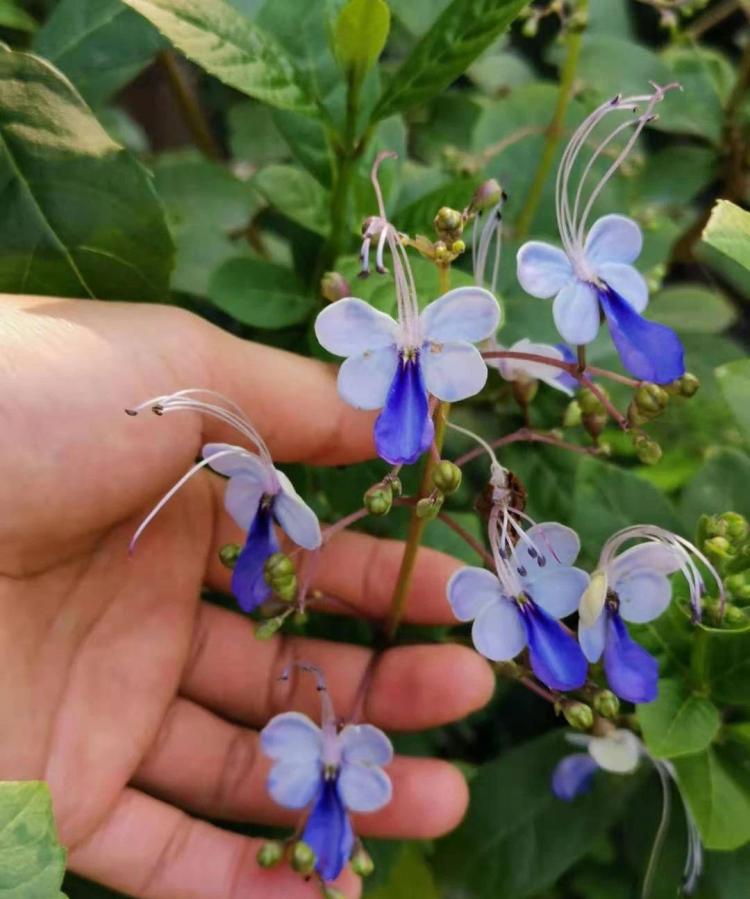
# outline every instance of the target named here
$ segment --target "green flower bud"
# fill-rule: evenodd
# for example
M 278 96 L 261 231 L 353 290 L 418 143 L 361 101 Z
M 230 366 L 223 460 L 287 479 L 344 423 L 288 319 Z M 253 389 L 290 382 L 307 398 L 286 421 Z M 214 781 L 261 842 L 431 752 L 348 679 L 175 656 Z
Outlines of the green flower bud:
M 456 255 L 462 254 L 466 249 L 466 245 L 464 241 L 459 239 L 459 240 L 454 241 L 451 247 L 451 252 Z
M 448 460 L 441 460 L 435 467 L 432 472 L 432 480 L 435 487 L 445 495 L 449 495 L 453 493 L 460 487 L 462 479 L 462 474 L 461 469 L 452 462 Z
M 526 407 L 531 403 L 537 394 L 539 387 L 539 381 L 533 378 L 520 377 L 515 379 L 511 383 L 511 388 L 515 399 L 521 407 Z
M 259 640 L 268 640 L 280 629 L 286 617 L 285 613 L 266 620 L 258 625 L 255 630 L 255 637 Z
M 620 705 L 617 696 L 609 690 L 599 690 L 595 695 L 593 701 L 593 707 L 597 714 L 601 715 L 602 717 L 611 719 L 618 716 Z
M 391 486 L 393 497 L 399 497 L 403 494 L 403 489 L 402 484 L 399 478 L 395 476 L 389 476 L 385 479 L 385 483 L 387 483 Z
M 241 550 L 241 547 L 237 544 L 231 543 L 223 546 L 219 552 L 219 559 L 224 566 L 229 569 L 234 569 Z
M 643 433 L 639 433 L 634 436 L 633 443 L 638 458 L 643 464 L 650 465 L 656 464 L 661 458 L 662 452 L 660 445 Z
M 429 520 L 432 520 L 436 518 L 443 503 L 443 494 L 423 498 L 418 501 L 416 507 L 416 511 L 417 517 Z
M 677 383 L 679 384 L 679 391 L 682 396 L 689 398 L 696 394 L 700 387 L 700 381 L 693 373 L 685 373 Z
M 745 517 L 735 512 L 727 512 L 719 516 L 724 535 L 733 542 L 740 543 L 744 542 L 747 538 L 750 531 L 750 527 Z
M 323 277 L 321 283 L 321 293 L 323 297 L 330 302 L 334 302 L 338 300 L 352 295 L 352 290 L 346 278 L 338 272 L 326 272 Z
M 270 585 L 275 595 L 281 600 L 287 602 L 292 602 L 296 597 L 298 586 L 297 576 L 293 574 L 277 578 L 272 581 Z
M 565 718 L 569 725 L 575 729 L 584 731 L 588 730 L 592 727 L 594 720 L 593 712 L 590 706 L 584 703 L 576 701 L 567 701 L 562 704 L 562 711 Z
M 538 31 L 538 22 L 536 18 L 529 18 L 524 23 L 522 27 L 522 35 L 525 37 L 530 39 L 535 37 Z
M 332 887 L 328 886 L 323 886 L 323 899 L 346 899 L 343 893 L 336 889 Z
M 717 536 L 704 541 L 704 550 L 712 562 L 719 563 L 727 561 L 732 559 L 732 547 L 729 541 L 725 537 Z
M 563 418 L 563 427 L 567 428 L 580 426 L 582 422 L 582 411 L 580 405 L 577 400 L 571 400 L 566 408 Z
M 635 391 L 633 399 L 635 405 L 639 412 L 648 418 L 653 418 L 659 415 L 666 407 L 669 401 L 669 395 L 666 390 L 654 383 L 644 383 Z
M 727 626 L 736 628 L 744 626 L 747 622 L 747 617 L 744 611 L 736 606 L 729 603 L 725 604 L 724 617 L 724 621 Z
M 586 431 L 596 440 L 602 432 L 607 424 L 608 418 L 607 413 L 584 413 L 582 416 L 582 423 Z
M 280 841 L 272 840 L 262 844 L 256 856 L 258 864 L 263 868 L 270 868 L 280 862 L 284 854 L 284 846 Z
M 598 396 L 588 388 L 583 388 L 578 393 L 576 398 L 583 414 L 598 415 L 606 413 L 605 408 Z M 607 397 L 609 396 L 604 389 L 600 388 L 602 394 Z
M 451 236 L 453 240 L 458 239 L 463 230 L 464 221 L 461 212 L 449 207 L 441 207 L 435 217 L 433 222 L 436 232 L 442 237 L 446 236 Z
M 292 620 L 293 626 L 300 627 L 304 627 L 307 623 L 309 619 L 309 616 L 307 612 L 302 610 L 299 610 L 293 613 Z
M 382 482 L 369 488 L 364 495 L 363 502 L 369 513 L 376 516 L 386 516 L 390 511 L 392 506 L 393 494 L 392 485 Z
M 493 668 L 498 676 L 510 680 L 516 680 L 523 676 L 524 672 L 520 665 L 512 660 L 507 660 L 493 663 Z
M 363 846 L 360 845 L 351 858 L 351 867 L 354 873 L 361 877 L 365 878 L 371 875 L 376 867 L 370 855 Z
M 288 556 L 281 552 L 276 552 L 269 556 L 264 565 L 264 578 L 269 585 L 276 578 L 295 574 L 295 566 L 293 560 Z
M 469 212 L 472 214 L 490 209 L 498 204 L 503 197 L 504 193 L 500 184 L 496 179 L 490 179 L 480 184 L 473 195 L 469 205 Z
M 317 860 L 315 853 L 309 845 L 301 841 L 297 841 L 294 845 L 292 850 L 290 863 L 292 868 L 299 873 L 305 876 L 312 874 Z

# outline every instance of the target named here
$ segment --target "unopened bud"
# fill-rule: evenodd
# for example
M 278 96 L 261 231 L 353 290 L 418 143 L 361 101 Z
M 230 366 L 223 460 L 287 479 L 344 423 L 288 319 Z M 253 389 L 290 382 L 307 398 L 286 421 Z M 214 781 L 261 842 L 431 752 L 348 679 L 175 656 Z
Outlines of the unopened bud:
M 606 412 L 604 405 L 596 394 L 588 388 L 583 388 L 578 393 L 576 398 L 583 414 L 602 414 Z M 603 388 L 599 388 L 601 392 L 604 396 L 608 396 L 606 392 Z
M 466 249 L 466 243 L 462 240 L 455 240 L 451 246 L 451 252 L 456 255 L 462 254 Z
M 584 703 L 576 701 L 567 701 L 562 704 L 562 711 L 565 718 L 569 725 L 575 729 L 584 731 L 588 730 L 592 727 L 594 720 L 593 712 L 590 706 Z
M 744 626 L 747 622 L 747 616 L 743 610 L 734 605 L 727 603 L 724 610 L 724 622 L 727 626 L 735 628 Z
M 307 623 L 309 619 L 309 616 L 307 612 L 302 610 L 298 610 L 292 614 L 292 622 L 295 627 L 304 627 Z
M 237 544 L 231 543 L 223 546 L 219 551 L 219 559 L 224 566 L 229 569 L 234 569 L 241 551 L 241 547 Z
M 597 714 L 605 718 L 613 719 L 618 715 L 620 706 L 618 697 L 611 690 L 599 690 L 595 695 L 593 701 L 593 707 Z
M 323 899 L 346 899 L 345 895 L 340 891 L 332 887 L 328 886 L 324 886 L 322 896 L 323 894 Z
M 287 602 L 291 602 L 295 599 L 298 587 L 298 583 L 296 575 L 292 574 L 273 579 L 270 585 L 275 595 L 281 600 Z
M 272 840 L 263 843 L 258 851 L 256 858 L 259 865 L 264 868 L 271 868 L 283 859 L 284 851 L 283 845 L 280 841 Z
M 658 385 L 653 383 L 645 383 L 638 387 L 634 394 L 633 400 L 639 412 L 648 418 L 653 418 L 657 416 L 665 409 L 669 402 L 669 395 L 667 391 Z
M 718 516 L 725 536 L 734 542 L 742 542 L 746 540 L 750 531 L 750 527 L 747 520 L 743 515 L 733 512 L 728 512 Z
M 434 219 L 433 223 L 436 231 L 441 239 L 451 243 L 459 238 L 463 230 L 464 222 L 462 214 L 458 211 L 449 207 L 441 207 Z
M 361 877 L 365 878 L 371 875 L 375 868 L 372 858 L 363 846 L 359 846 L 351 858 L 351 867 L 354 873 Z
M 602 432 L 607 424 L 608 418 L 606 411 L 602 413 L 584 413 L 582 416 L 582 423 L 586 431 L 596 440 Z
M 688 398 L 694 396 L 700 388 L 700 381 L 693 373 L 685 373 L 678 382 L 681 395 Z
M 660 445 L 643 433 L 635 433 L 633 440 L 633 444 L 638 458 L 643 464 L 650 465 L 658 463 L 662 455 L 662 451 Z
M 564 413 L 563 420 L 563 427 L 578 427 L 582 422 L 582 411 L 580 405 L 576 399 L 569 402 Z
M 384 483 L 379 483 L 369 488 L 365 493 L 363 499 L 363 503 L 370 514 L 377 516 L 385 516 L 391 511 L 393 496 L 392 485 Z
M 384 482 L 391 486 L 392 492 L 394 497 L 399 497 L 403 494 L 403 489 L 402 484 L 399 478 L 395 476 L 387 476 Z
M 536 18 L 528 18 L 524 23 L 522 27 L 522 35 L 525 37 L 530 39 L 535 37 L 538 31 L 538 22 Z
M 744 572 L 730 575 L 723 580 L 726 588 L 735 599 L 745 602 L 750 601 L 750 570 Z
M 352 295 L 352 290 L 350 284 L 339 272 L 325 272 L 321 281 L 321 293 L 324 298 L 330 302 L 334 302 L 338 300 Z
M 435 260 L 438 262 L 445 262 L 449 260 L 450 254 L 444 241 L 437 241 L 434 245 L 433 251 Z
M 462 474 L 461 469 L 452 462 L 448 460 L 441 460 L 434 468 L 432 474 L 432 480 L 435 487 L 445 495 L 449 495 L 453 493 L 460 487 L 462 479 Z
M 290 863 L 292 868 L 299 873 L 306 876 L 312 874 L 317 860 L 315 853 L 311 847 L 306 843 L 302 841 L 298 841 L 294 845 L 292 850 Z
M 255 637 L 259 640 L 268 640 L 280 629 L 287 615 L 282 614 L 266 620 L 259 624 L 255 630 Z
M 522 376 L 515 379 L 511 382 L 511 388 L 515 399 L 522 408 L 528 406 L 534 399 L 538 391 L 539 383 L 536 379 Z
M 731 543 L 725 537 L 717 536 L 705 541 L 703 547 L 706 554 L 712 562 L 719 563 L 731 560 L 733 556 Z
M 281 552 L 275 552 L 268 557 L 264 564 L 264 578 L 268 584 L 276 579 L 285 577 L 295 574 L 295 566 L 293 560 L 288 556 Z
M 428 520 L 432 520 L 436 518 L 443 504 L 443 494 L 438 494 L 432 496 L 423 498 L 418 501 L 416 507 L 416 511 L 417 517 Z
M 503 191 L 501 186 L 496 179 L 489 179 L 480 184 L 473 195 L 469 205 L 469 212 L 474 213 L 481 212 L 492 208 L 498 204 L 503 197 Z

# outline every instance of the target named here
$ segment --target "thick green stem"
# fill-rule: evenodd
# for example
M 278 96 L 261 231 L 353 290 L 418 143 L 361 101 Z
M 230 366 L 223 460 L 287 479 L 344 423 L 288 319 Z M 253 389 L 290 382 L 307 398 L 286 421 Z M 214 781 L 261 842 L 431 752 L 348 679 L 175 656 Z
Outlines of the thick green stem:
M 572 96 L 588 10 L 588 0 L 577 0 L 574 6 L 571 23 L 566 38 L 566 51 L 561 73 L 560 86 L 556 105 L 552 120 L 546 132 L 546 137 L 541 157 L 516 225 L 516 237 L 522 241 L 528 234 L 541 199 L 543 190 L 553 164 L 557 147 L 564 131 L 565 115 Z

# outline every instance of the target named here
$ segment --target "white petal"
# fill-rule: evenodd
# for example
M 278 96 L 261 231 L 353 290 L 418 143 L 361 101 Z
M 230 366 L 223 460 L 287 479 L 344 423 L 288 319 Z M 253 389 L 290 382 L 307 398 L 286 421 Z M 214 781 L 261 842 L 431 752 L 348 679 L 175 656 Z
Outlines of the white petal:
M 517 278 L 523 289 L 534 297 L 549 298 L 558 293 L 573 276 L 573 270 L 567 255 L 559 248 L 540 241 L 530 241 L 521 246 L 517 254 Z
M 682 562 L 681 554 L 674 548 L 657 541 L 647 541 L 630 548 L 616 557 L 609 567 L 609 578 L 613 583 L 640 569 L 645 569 L 667 574 L 672 574 L 680 569 Z
M 594 223 L 589 231 L 584 248 L 585 257 L 594 267 L 605 262 L 632 263 L 639 255 L 642 249 L 643 239 L 640 227 L 630 218 L 616 214 L 610 214 L 600 218 Z
M 475 286 L 452 289 L 428 305 L 421 314 L 420 319 L 424 341 L 467 341 L 472 343 L 480 341 L 494 335 L 499 325 L 501 310 L 495 297 L 488 290 Z
M 231 452 L 231 455 L 223 455 L 214 462 L 208 463 L 211 469 L 227 477 L 231 477 L 240 474 L 256 479 L 268 488 L 268 478 L 267 465 L 255 454 L 244 448 L 222 443 L 208 443 L 203 446 L 201 452 L 202 457 L 207 460 L 216 455 Z
M 496 361 L 502 363 L 501 373 L 506 380 L 514 380 L 518 375 L 545 381 L 550 381 L 557 377 L 563 369 L 553 366 L 543 365 L 543 363 L 517 359 L 501 359 Z M 524 337 L 508 348 L 510 351 L 542 356 L 558 361 L 563 361 L 563 354 L 557 347 L 547 344 L 535 343 Z
M 556 326 L 563 339 L 573 345 L 590 343 L 597 335 L 600 323 L 599 303 L 594 288 L 588 283 L 576 279 L 570 281 L 556 296 L 553 305 L 553 315 Z
M 611 262 L 599 264 L 596 268 L 597 275 L 627 302 L 636 312 L 641 313 L 648 304 L 648 287 L 646 281 L 639 271 L 629 264 Z
M 397 369 L 399 360 L 398 350 L 394 345 L 385 347 L 349 357 L 344 361 L 339 370 L 337 383 L 339 393 L 343 400 L 356 408 L 369 410 L 383 408 L 388 391 Z
M 339 795 L 344 804 L 352 812 L 371 812 L 383 807 L 390 801 L 392 794 L 392 786 L 389 777 L 378 767 L 368 767 L 361 765 L 344 763 L 341 767 L 338 782 Z
M 447 585 L 447 596 L 454 615 L 460 621 L 470 621 L 474 619 L 485 605 L 499 600 L 502 596 L 500 584 L 498 578 L 488 570 L 476 567 L 464 567 L 455 572 L 450 578 Z
M 606 638 L 607 615 L 603 613 L 598 616 L 590 627 L 585 627 L 579 618 L 578 637 L 580 647 L 588 661 L 595 664 L 601 657 L 604 650 Z
M 589 577 L 587 573 L 580 569 L 572 567 L 555 567 L 538 573 L 534 572 L 534 579 L 524 581 L 524 586 L 535 603 L 555 619 L 563 618 L 573 613 L 578 607 L 581 597 L 589 582 Z
M 288 762 L 297 761 L 319 761 L 322 753 L 322 731 L 308 716 L 298 712 L 285 712 L 274 717 L 262 730 L 260 736 L 261 748 L 266 755 L 275 760 Z
M 522 651 L 527 642 L 527 634 L 519 612 L 513 602 L 503 598 L 486 605 L 479 613 L 472 626 L 472 640 L 477 651 L 492 661 L 503 661 L 512 659 Z
M 269 793 L 275 802 L 284 807 L 294 809 L 301 809 L 308 805 L 314 798 L 320 786 L 321 780 L 321 766 L 319 761 L 308 760 L 291 762 L 278 762 L 273 765 L 269 774 L 267 786 Z
M 645 623 L 653 620 L 660 616 L 666 609 L 671 601 L 672 591 L 671 583 L 665 575 L 658 572 L 642 569 L 616 582 L 613 586 L 620 600 L 620 614 L 624 620 L 634 623 Z
M 224 505 L 227 512 L 242 530 L 248 531 L 252 522 L 256 515 L 260 501 L 264 493 L 263 485 L 253 478 L 242 473 L 231 477 L 227 484 L 224 496 Z
M 273 514 L 279 524 L 288 536 L 298 545 L 309 550 L 317 549 L 321 545 L 322 537 L 319 521 L 312 509 L 306 504 L 296 492 L 290 480 L 283 472 L 276 470 L 276 474 L 281 488 L 273 503 Z
M 393 759 L 393 747 L 385 733 L 375 726 L 367 724 L 348 725 L 343 728 L 338 737 L 342 752 L 344 762 L 384 766 Z
M 455 342 L 446 343 L 424 343 L 420 355 L 420 361 L 427 391 L 444 402 L 455 402 L 480 393 L 486 382 L 488 374 L 487 367 L 479 351 L 471 343 Z
M 530 577 L 533 572 L 542 568 L 553 566 L 570 566 L 575 562 L 580 550 L 580 540 L 576 532 L 571 528 L 556 522 L 545 522 L 532 526 L 526 533 L 527 540 L 520 541 L 514 553 L 514 557 L 518 563 L 527 568 Z M 528 540 L 533 544 L 535 555 L 531 554 Z
M 318 314 L 315 324 L 315 333 L 320 344 L 327 350 L 335 355 L 348 356 L 384 347 L 395 343 L 399 325 L 389 316 L 375 309 L 363 300 L 356 298 L 344 298 L 329 305 Z
M 630 773 L 637 767 L 641 751 L 641 744 L 637 737 L 629 730 L 617 730 L 605 737 L 596 737 L 591 740 L 587 750 L 602 769 L 615 773 Z

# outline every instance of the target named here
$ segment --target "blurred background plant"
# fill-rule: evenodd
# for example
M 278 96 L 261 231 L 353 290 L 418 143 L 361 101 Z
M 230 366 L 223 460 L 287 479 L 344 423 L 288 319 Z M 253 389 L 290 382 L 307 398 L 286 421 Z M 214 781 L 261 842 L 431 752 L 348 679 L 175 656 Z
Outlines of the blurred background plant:
M 745 357 L 750 328 L 750 183 L 750 5 L 747 0 L 558 0 L 542 4 L 519 0 L 269 0 L 0 0 L 0 176 L 4 188 L 0 235 L 0 291 L 177 303 L 246 338 L 325 358 L 311 331 L 315 315 L 327 302 L 350 291 L 392 313 L 396 298 L 388 276 L 357 280 L 360 223 L 376 210 L 368 174 L 375 153 L 388 148 L 400 157 L 381 170 L 389 218 L 403 231 L 443 240 L 432 224 L 440 207 L 465 209 L 479 183 L 494 177 L 508 194 L 499 289 L 507 315 L 500 337 L 506 347 L 519 338 L 556 342 L 550 307 L 523 294 L 515 279 L 514 249 L 528 236 L 555 240 L 554 171 L 570 127 L 607 96 L 678 80 L 685 91 L 671 95 L 624 170 L 603 191 L 600 208 L 626 213 L 641 223 L 646 241 L 640 264 L 653 292 L 649 316 L 678 330 L 702 390 L 688 404 L 679 398 L 648 433 L 664 450 L 658 465 L 646 465 L 628 437 L 605 422 L 596 454 L 565 452 L 556 446 L 504 447 L 501 460 L 524 480 L 533 517 L 565 521 L 581 533 L 585 561 L 594 564 L 601 543 L 617 528 L 643 520 L 694 536 L 724 565 L 736 614 L 732 632 L 707 625 L 698 669 L 677 608 L 638 637 L 663 659 L 661 699 L 637 715 L 647 746 L 657 756 L 672 759 L 710 854 L 698 895 L 704 899 L 745 899 L 750 879 L 750 624 L 743 609 L 750 604 L 750 549 L 725 511 L 750 515 L 750 362 Z M 370 843 L 377 866 L 366 893 L 378 899 L 491 899 L 624 899 L 637 894 L 661 808 L 654 772 L 628 779 L 603 777 L 592 794 L 571 805 L 553 799 L 549 774 L 565 750 L 554 711 L 505 679 L 488 708 L 458 725 L 395 739 L 398 750 L 458 760 L 472 785 L 472 808 L 459 831 L 434 844 Z M 588 442 L 577 411 L 559 392 L 539 390 L 530 409 L 519 406 L 511 385 L 493 376 L 489 389 L 456 412 L 456 421 L 490 438 L 515 431 L 528 421 L 584 447 Z M 385 463 L 372 462 L 334 471 L 295 467 L 295 479 L 317 511 L 330 521 L 358 509 L 363 492 L 386 473 Z M 676 895 L 684 856 L 684 822 L 675 815 L 657 871 L 653 899 Z M 479 521 L 471 509 L 486 472 L 479 462 L 449 502 L 454 518 L 479 539 Z M 295 628 L 335 638 L 369 643 L 373 633 L 367 623 L 315 615 Z M 426 527 L 424 542 L 474 563 L 465 545 L 439 520 Z M 414 268 L 422 302 L 439 295 L 438 269 L 418 258 Z M 409 521 L 405 509 L 366 525 L 377 533 L 404 536 Z M 63 887 L 70 897 L 106 897 L 114 894 L 69 875 Z M 591 364 L 619 367 L 606 337 L 589 348 Z M 403 628 L 400 639 L 443 640 L 444 630 Z M 451 274 L 454 286 L 472 281 L 460 248 Z M 469 447 L 463 436 L 448 435 L 448 457 Z M 732 202 L 718 207 L 704 240 L 704 228 L 717 198 Z

